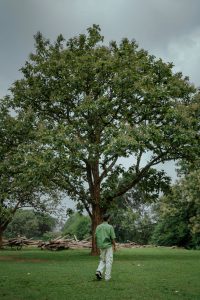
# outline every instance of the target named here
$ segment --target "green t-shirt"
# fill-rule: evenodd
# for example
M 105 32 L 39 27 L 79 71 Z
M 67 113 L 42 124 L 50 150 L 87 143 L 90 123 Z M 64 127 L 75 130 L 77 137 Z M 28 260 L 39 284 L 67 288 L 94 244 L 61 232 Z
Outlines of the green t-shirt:
M 113 226 L 107 223 L 108 222 L 103 222 L 103 223 L 97 226 L 95 234 L 96 238 L 97 246 L 98 248 L 103 249 L 108 248 L 112 246 L 112 240 L 114 240 L 116 238 Z

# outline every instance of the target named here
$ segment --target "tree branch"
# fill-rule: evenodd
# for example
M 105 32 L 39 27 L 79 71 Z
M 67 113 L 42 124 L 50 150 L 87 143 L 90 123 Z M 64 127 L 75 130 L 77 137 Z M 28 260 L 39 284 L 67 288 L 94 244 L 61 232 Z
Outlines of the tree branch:
M 118 155 L 115 155 L 109 160 L 113 159 L 113 160 L 110 165 L 106 168 L 106 161 L 103 165 L 104 171 L 102 173 L 99 179 L 99 182 L 101 182 L 106 176 L 109 171 L 112 171 L 112 169 L 116 162 L 118 158 Z M 109 161 L 108 159 L 107 162 Z
M 87 178 L 89 186 L 89 188 L 91 195 L 93 194 L 94 186 L 92 178 L 91 168 L 87 160 L 85 160 L 87 174 Z
M 144 176 L 147 173 L 151 166 L 152 166 L 159 163 L 164 155 L 165 154 L 162 154 L 158 156 L 151 161 L 143 168 L 138 172 L 136 177 L 131 181 L 126 184 L 125 186 L 119 187 L 119 189 L 112 197 L 107 200 L 111 200 L 110 201 L 113 199 L 123 195 L 124 194 L 138 183 Z
M 141 149 L 137 158 L 136 169 L 136 174 L 140 173 L 139 172 L 139 168 L 141 159 L 143 152 Z
M 88 214 L 92 219 L 92 214 L 88 205 L 88 204 L 85 199 L 82 198 L 81 201 L 83 204 L 85 208 L 88 213 Z

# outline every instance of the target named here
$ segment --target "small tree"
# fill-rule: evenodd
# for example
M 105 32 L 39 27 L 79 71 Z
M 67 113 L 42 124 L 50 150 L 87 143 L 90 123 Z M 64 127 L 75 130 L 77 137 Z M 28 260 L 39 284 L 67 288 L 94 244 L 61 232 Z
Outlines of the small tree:
M 23 78 L 15 82 L 11 89 L 12 93 L 10 100 L 12 108 L 19 112 L 26 112 L 31 110 L 36 114 L 39 127 L 37 138 L 40 138 L 39 155 L 44 151 L 48 151 L 53 171 L 48 172 L 52 175 L 51 180 L 65 191 L 73 200 L 77 202 L 80 209 L 86 209 L 92 221 L 92 230 L 93 240 L 92 253 L 97 254 L 94 234 L 96 227 L 102 220 L 102 215 L 116 199 L 138 184 L 144 178 L 153 178 L 162 179 L 163 174 L 152 168 L 157 164 L 172 160 L 183 158 L 192 159 L 192 153 L 198 149 L 200 140 L 196 139 L 197 127 L 197 121 L 194 116 L 196 107 L 192 106 L 195 89 L 189 82 L 188 78 L 179 73 L 172 74 L 173 63 L 164 63 L 161 59 L 157 59 L 146 51 L 138 48 L 137 42 L 123 39 L 119 45 L 115 42 L 111 42 L 108 46 L 102 44 L 103 38 L 98 25 L 88 28 L 88 35 L 82 34 L 69 40 L 64 45 L 64 38 L 60 35 L 53 45 L 39 33 L 35 35 L 35 53 L 32 53 L 22 69 Z M 130 157 L 130 167 L 127 171 L 119 162 L 119 157 Z M 146 153 L 150 153 L 148 160 L 144 160 Z
M 70 235 L 74 235 L 79 239 L 81 240 L 90 235 L 91 222 L 89 217 L 87 216 L 81 215 L 77 212 L 75 213 L 73 213 L 66 222 L 63 228 L 63 233 L 64 235 L 68 234 Z
M 33 115 L 29 113 L 26 113 L 26 117 L 22 112 L 17 116 L 12 116 L 7 108 L 1 104 L 0 111 L 0 249 L 2 245 L 2 239 L 3 233 L 12 219 L 17 210 L 24 207 L 33 207 L 39 210 L 44 211 L 53 209 L 57 203 L 59 198 L 57 193 L 48 185 L 44 186 L 40 180 L 41 176 L 44 176 L 44 172 L 41 167 L 36 170 L 31 161 L 27 160 L 27 149 L 35 146 L 33 142 L 35 135 L 33 128 Z
M 172 188 L 172 192 L 166 196 L 161 198 L 160 208 L 158 212 L 159 216 L 158 222 L 152 237 L 152 241 L 156 244 L 161 245 L 165 245 L 169 246 L 174 245 L 186 247 L 200 248 L 200 196 L 200 170 L 195 170 L 187 175 L 184 179 L 182 179 Z

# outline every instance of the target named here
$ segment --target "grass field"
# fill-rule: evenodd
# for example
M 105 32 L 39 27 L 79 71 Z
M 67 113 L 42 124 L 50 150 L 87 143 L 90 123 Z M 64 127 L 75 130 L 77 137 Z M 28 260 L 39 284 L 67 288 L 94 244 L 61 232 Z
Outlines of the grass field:
M 12 250 L 4 250 L 0 251 L 0 300 L 7 300 L 94 300 L 113 300 L 124 300 L 128 299 L 139 300 L 171 300 L 175 299 L 186 300 L 200 300 L 200 251 L 193 251 L 163 248 L 145 248 L 143 249 L 130 249 L 120 250 L 115 253 L 112 274 L 112 278 L 109 282 L 101 281 L 97 281 L 94 275 L 98 262 L 98 258 L 90 256 L 88 250 L 69 250 L 58 252 L 43 251 L 36 249 L 25 249 L 20 251 Z

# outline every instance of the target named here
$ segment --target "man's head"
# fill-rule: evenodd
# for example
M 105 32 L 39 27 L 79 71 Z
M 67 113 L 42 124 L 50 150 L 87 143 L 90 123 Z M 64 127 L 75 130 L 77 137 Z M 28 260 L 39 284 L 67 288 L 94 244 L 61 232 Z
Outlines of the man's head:
M 109 221 L 110 217 L 110 214 L 106 213 L 103 215 L 103 221 L 107 221 L 105 222 Z

